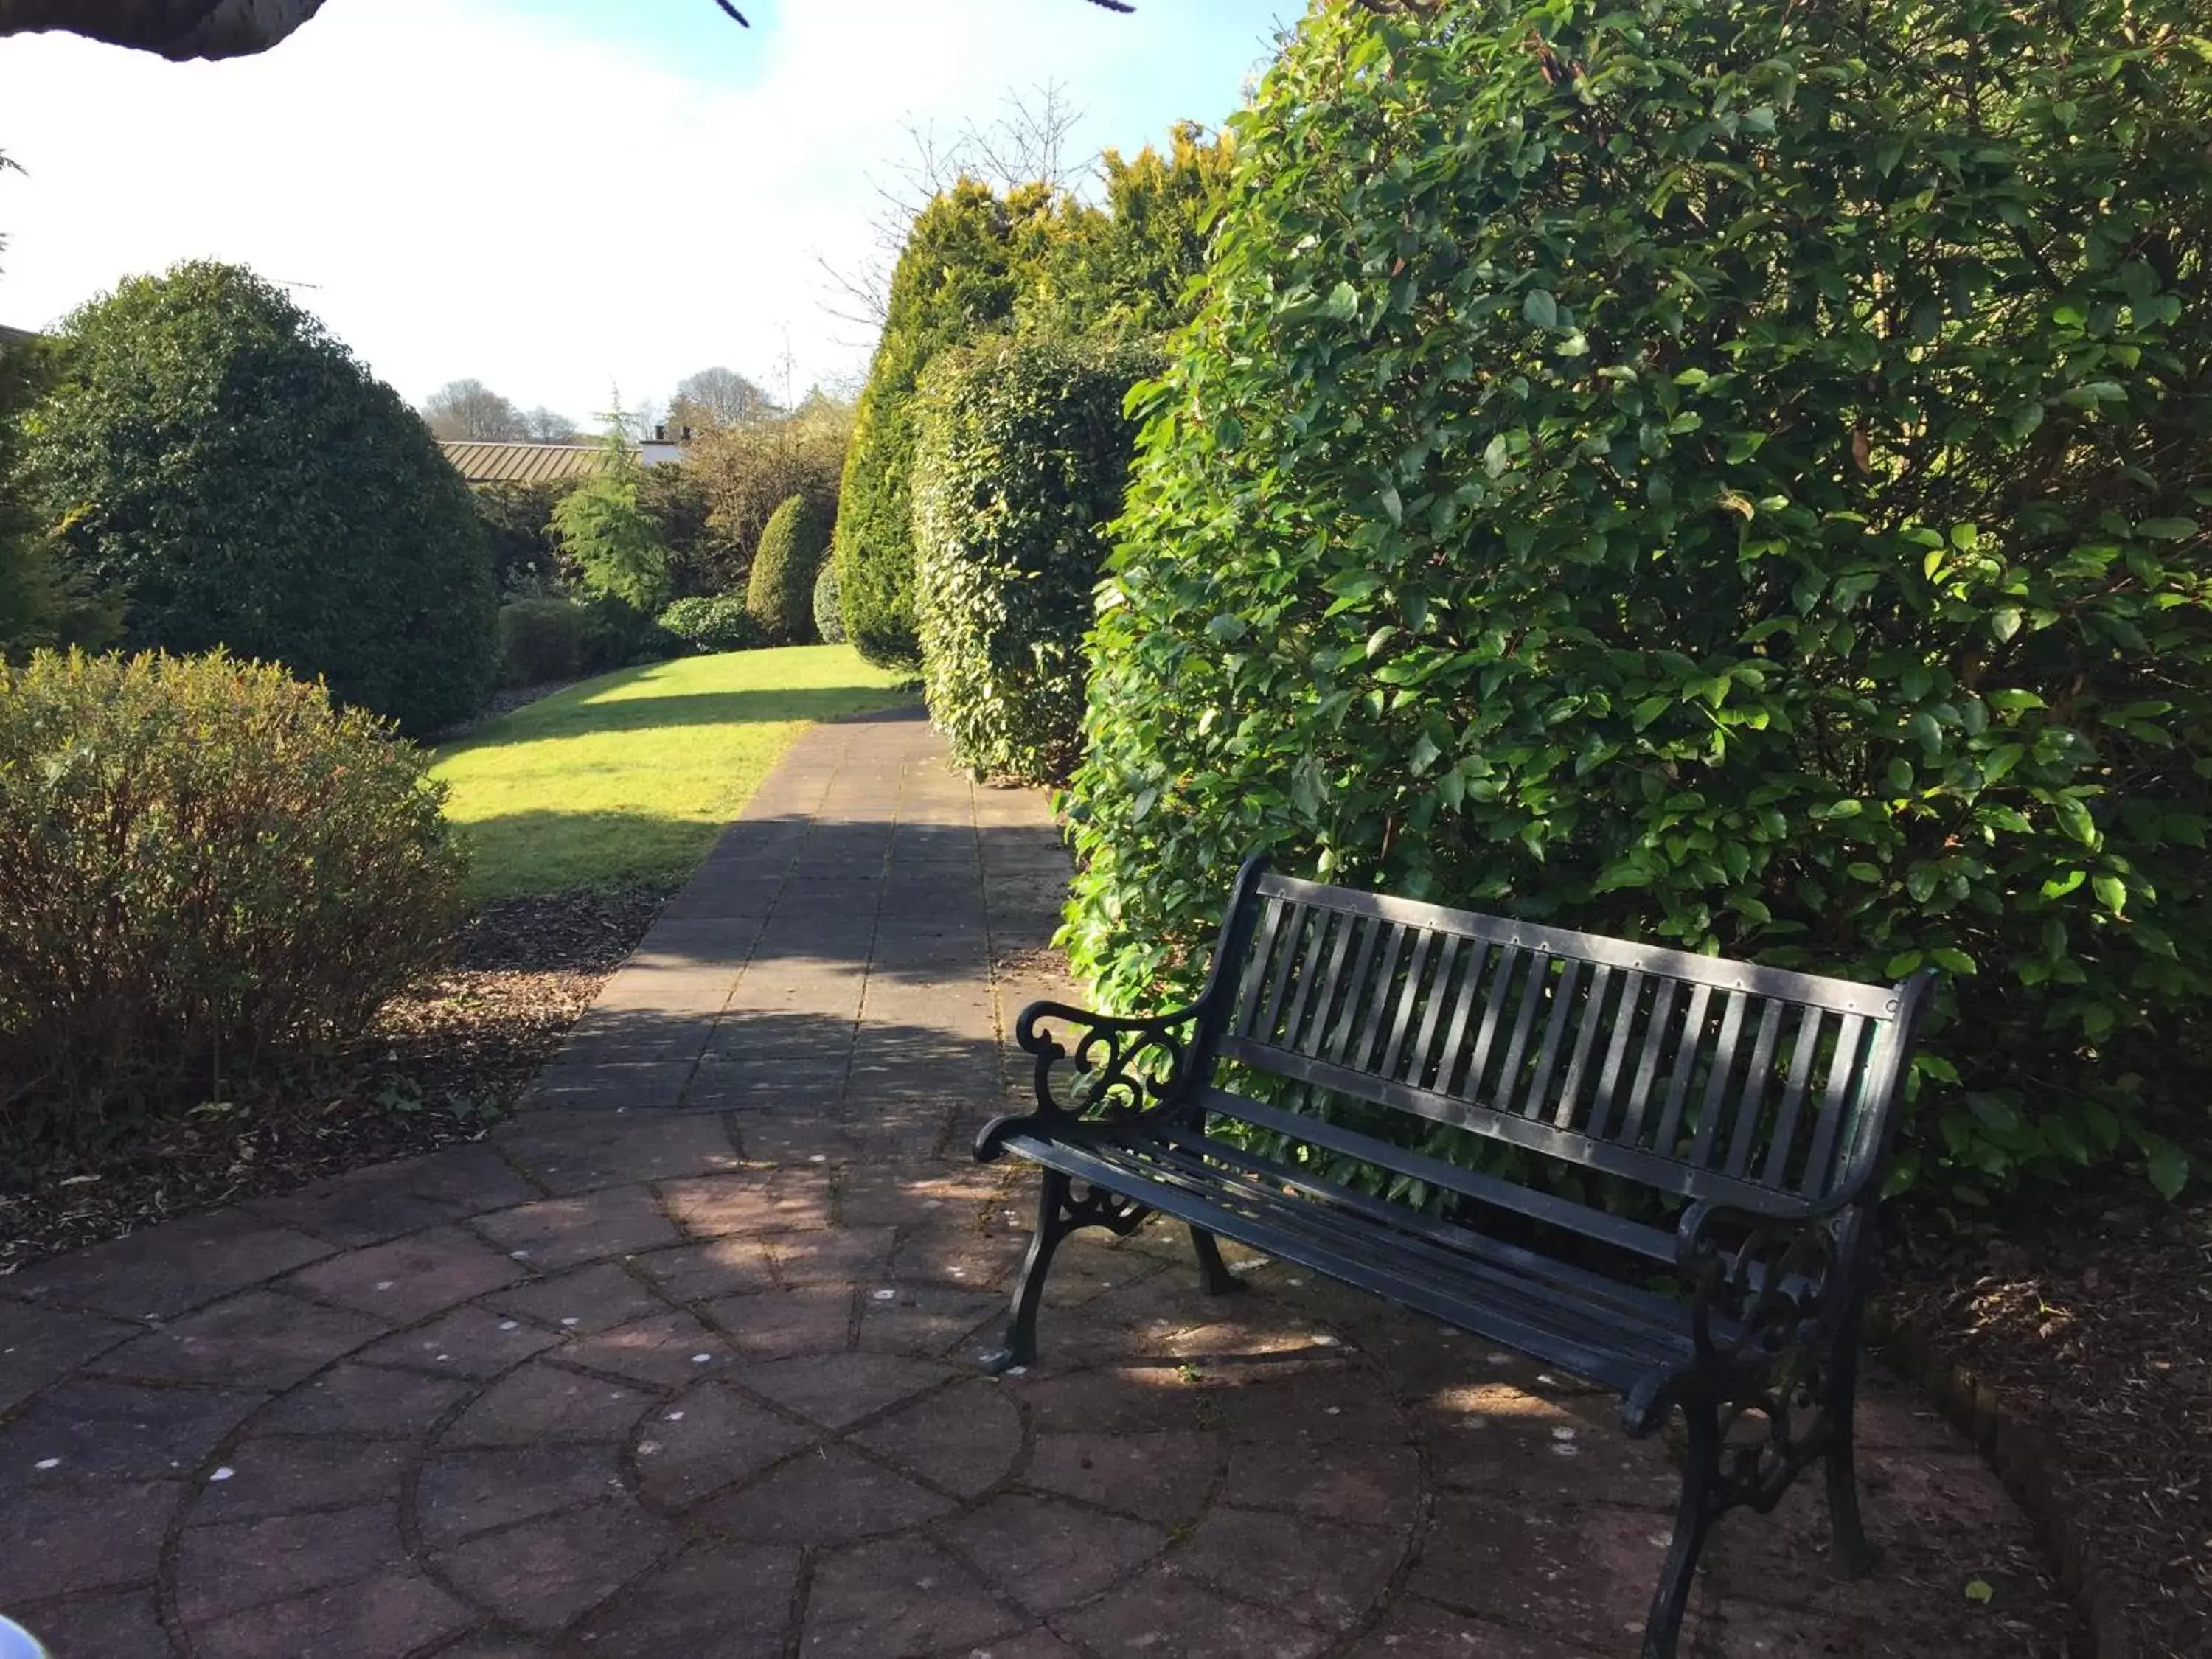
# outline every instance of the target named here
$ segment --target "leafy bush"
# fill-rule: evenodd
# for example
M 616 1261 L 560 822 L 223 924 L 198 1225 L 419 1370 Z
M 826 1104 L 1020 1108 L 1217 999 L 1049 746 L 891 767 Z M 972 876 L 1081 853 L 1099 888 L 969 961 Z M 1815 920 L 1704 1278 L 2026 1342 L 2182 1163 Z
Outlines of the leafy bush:
M 0 1091 L 18 1133 L 71 1141 L 136 1115 L 217 1097 L 230 1081 L 360 1032 L 383 1001 L 437 959 L 459 919 L 462 856 L 441 815 L 442 790 L 427 777 L 427 757 L 362 711 L 334 712 L 321 689 L 228 657 L 93 657 L 40 652 L 21 668 L 0 671 Z
M 677 653 L 680 640 L 656 620 L 611 595 L 588 595 L 580 599 L 558 595 L 514 600 L 500 608 L 499 621 L 503 684 L 513 687 L 586 677 Z
M 471 486 L 471 494 L 484 531 L 495 591 L 504 599 L 534 597 L 556 586 L 559 578 L 558 550 L 550 520 L 556 504 L 574 486 L 574 479 L 564 478 L 538 483 L 494 483 Z
M 684 465 L 701 482 L 711 507 L 712 550 L 691 562 L 696 592 L 743 592 L 749 577 L 751 558 L 771 513 L 793 495 L 805 495 L 830 521 L 836 518 L 840 481 L 854 416 L 851 402 L 817 393 L 811 394 L 790 414 L 708 431 L 694 445 Z
M 494 674 L 495 601 L 483 533 L 467 490 L 411 410 L 278 289 L 237 266 L 182 264 L 161 277 L 135 277 L 74 313 L 63 326 L 55 385 L 27 422 L 27 492 L 70 571 L 94 590 L 125 597 L 125 643 L 189 653 L 220 646 L 327 680 L 333 696 L 395 718 L 409 731 L 434 731 L 477 708 Z
M 1109 543 L 1105 527 L 1121 511 L 1136 427 L 1122 409 L 1132 384 L 1159 368 L 1158 353 L 1148 348 L 1035 339 L 986 345 L 941 359 L 927 381 L 913 489 L 918 562 L 917 599 L 925 687 L 933 720 L 947 735 L 956 760 L 981 774 L 1042 784 L 1064 779 L 1080 748 L 1087 661 L 1082 647 Z
M 824 557 L 817 575 L 812 597 L 813 617 L 817 635 L 824 643 L 839 644 L 846 642 L 836 566 L 834 557 Z
M 813 635 L 812 602 L 816 582 L 828 545 L 830 525 L 814 502 L 804 495 L 794 495 L 780 505 L 765 526 L 752 565 L 746 592 L 746 606 L 766 637 L 781 643 L 808 643 Z
M 1058 228 L 1060 204 L 1054 192 L 1042 185 L 1024 187 L 1002 200 L 984 185 L 966 179 L 931 203 L 916 220 L 892 277 L 887 319 L 858 407 L 840 493 L 835 552 L 846 634 L 865 659 L 879 666 L 915 672 L 921 666 L 914 599 L 914 558 L 909 492 L 915 424 L 914 398 L 923 371 L 940 351 L 964 343 L 1011 318 L 1020 294 L 1044 262 Z
M 602 466 L 562 497 L 553 508 L 551 523 L 563 558 L 589 592 L 619 600 L 638 612 L 649 614 L 667 599 L 670 586 L 669 556 L 656 519 L 641 504 L 642 465 L 635 451 L 617 425 L 601 440 Z
M 2170 1191 L 2187 1170 L 2160 1127 L 2205 1118 L 2174 1057 L 2212 980 L 2203 846 L 2212 750 L 2207 564 L 2212 428 L 2205 420 L 2212 77 L 2185 1 L 1785 9 L 1745 0 L 1645 0 L 1629 12 L 1588 0 L 1495 1 L 1422 17 L 1316 8 L 1238 122 L 1239 159 L 1204 311 L 1157 387 L 1097 643 L 1088 755 L 1072 800 L 1086 866 L 1068 935 L 1076 961 L 1125 1004 L 1188 980 L 1235 860 L 1259 846 L 1325 877 L 1877 980 L 1932 963 L 1949 975 L 1899 1173 L 1945 1206 L 2127 1149 Z
M 678 597 L 712 596 L 728 587 L 720 573 L 732 562 L 732 552 L 713 514 L 713 501 L 707 479 L 688 456 L 684 460 L 642 467 L 638 483 L 638 506 L 653 523 L 656 538 L 666 552 L 669 591 Z
M 660 614 L 658 626 L 698 653 L 720 653 L 758 647 L 769 642 L 769 637 L 750 610 L 748 599 L 732 593 L 708 597 L 695 597 L 677 600 Z

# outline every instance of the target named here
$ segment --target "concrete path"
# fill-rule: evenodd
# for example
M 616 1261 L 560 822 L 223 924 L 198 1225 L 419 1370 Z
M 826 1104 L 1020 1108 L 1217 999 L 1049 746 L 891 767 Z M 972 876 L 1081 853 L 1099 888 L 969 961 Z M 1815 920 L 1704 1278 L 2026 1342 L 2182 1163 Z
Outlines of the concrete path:
M 1000 1040 L 1021 1001 L 1058 987 L 1044 956 L 1066 867 L 1038 797 L 971 788 L 917 720 L 892 714 L 805 735 L 579 1028 L 527 1110 L 498 1139 L 154 1230 L 0 1281 L 0 1602 L 69 1659 L 647 1659 L 1328 1656 L 1554 1659 L 1631 1654 L 1664 1540 L 1674 1477 L 1663 1445 L 1626 1443 L 1607 1400 L 1360 1297 L 1248 1258 L 1246 1297 L 1205 1299 L 1176 1236 L 1066 1246 L 1054 1279 L 1038 1369 L 1000 1381 L 975 1371 L 1024 1239 L 1030 1176 L 969 1161 L 965 1143 L 1010 1086 Z M 1966 1652 L 2034 1588 L 2004 1571 L 2026 1542 L 2022 1524 L 1978 1461 L 1916 1404 L 1876 1388 L 1865 1417 L 1870 1523 L 1888 1561 L 1875 1580 L 1838 1587 L 1820 1569 L 1824 1524 L 1809 1493 L 1721 1528 L 1686 1656 Z

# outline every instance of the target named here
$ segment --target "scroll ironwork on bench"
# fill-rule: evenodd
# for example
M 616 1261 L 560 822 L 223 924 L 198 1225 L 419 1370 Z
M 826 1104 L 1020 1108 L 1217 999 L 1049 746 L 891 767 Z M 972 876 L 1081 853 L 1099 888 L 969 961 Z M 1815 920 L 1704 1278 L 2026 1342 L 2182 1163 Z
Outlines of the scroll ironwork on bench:
M 1803 1467 L 1824 1464 L 1838 1571 L 1856 1575 L 1872 1563 L 1856 1507 L 1851 1428 L 1860 1311 L 1872 1277 L 1879 1180 L 1930 975 L 1873 988 L 1281 877 L 1254 860 L 1238 874 L 1202 994 L 1189 1006 L 1149 1017 L 1115 1017 L 1043 1001 L 1023 1012 L 1016 1037 L 1036 1061 L 1035 1105 L 985 1127 L 976 1156 L 1020 1155 L 1042 1166 L 1039 1214 L 996 1370 L 1033 1359 L 1042 1290 L 1059 1241 L 1084 1226 L 1127 1233 L 1155 1212 L 1188 1226 L 1207 1290 L 1234 1290 L 1216 1235 L 1341 1279 L 1616 1390 L 1626 1432 L 1644 1437 L 1680 1413 L 1689 1447 L 1674 1530 L 1643 1638 L 1645 1659 L 1673 1655 L 1697 1559 L 1710 1525 L 1729 1509 L 1770 1511 Z M 1674 1225 L 1656 1226 L 1448 1162 L 1224 1084 L 1256 1076 L 1447 1126 L 1682 1200 Z M 1449 1196 L 1449 1216 L 1416 1210 L 1333 1180 L 1325 1170 L 1348 1158 Z M 1648 1289 L 1653 1273 L 1672 1268 L 1680 1294 Z

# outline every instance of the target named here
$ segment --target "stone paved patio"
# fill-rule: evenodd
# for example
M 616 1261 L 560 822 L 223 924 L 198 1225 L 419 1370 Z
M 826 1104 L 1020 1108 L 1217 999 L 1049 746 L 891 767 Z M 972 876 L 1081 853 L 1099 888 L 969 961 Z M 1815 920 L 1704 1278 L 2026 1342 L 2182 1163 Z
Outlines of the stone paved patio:
M 1063 1250 L 1035 1371 L 994 1382 L 975 1370 L 1024 1238 L 1030 1176 L 969 1162 L 966 1142 L 1009 1085 L 998 1036 L 1029 996 L 1060 989 L 1043 954 L 1066 867 L 1038 797 L 975 789 L 946 769 L 925 726 L 897 714 L 817 729 L 802 739 L 583 1023 L 522 1116 L 499 1139 L 148 1231 L 0 1283 L 0 1602 L 69 1659 L 467 1659 L 1160 1656 L 1601 1656 L 1632 1653 L 1665 1537 L 1674 1476 L 1664 1446 L 1623 1440 L 1608 1402 L 1507 1355 L 1270 1263 L 1240 1262 L 1250 1295 L 1207 1300 L 1173 1234 Z M 1809 1491 L 1767 1521 L 1732 1516 L 1716 1535 L 1685 1654 L 1738 1656 L 1939 1652 L 1990 1615 L 1961 1594 L 1972 1577 L 2032 1598 L 2000 1571 L 2024 1527 L 1971 1450 L 1877 1376 L 1864 1416 L 1869 1522 L 1887 1559 L 1875 1579 L 1839 1587 L 1820 1571 L 1825 1522 Z

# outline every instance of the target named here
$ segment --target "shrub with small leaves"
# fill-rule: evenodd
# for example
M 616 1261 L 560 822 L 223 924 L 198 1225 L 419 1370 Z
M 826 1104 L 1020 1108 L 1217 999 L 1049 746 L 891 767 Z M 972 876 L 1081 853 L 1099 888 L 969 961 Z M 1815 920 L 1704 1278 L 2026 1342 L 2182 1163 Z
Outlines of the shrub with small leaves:
M 1947 1207 L 2117 1154 L 2173 1192 L 2189 1168 L 2166 1130 L 2202 1136 L 2206 1112 L 2186 1038 L 2212 984 L 2212 908 L 2203 845 L 2212 806 L 2212 66 L 2194 0 L 1773 5 L 1763 0 L 1471 0 L 1422 11 L 1316 6 L 1238 118 L 1237 175 L 1218 230 L 1207 305 L 1157 386 L 1097 645 L 1088 757 L 1072 792 L 1085 868 L 1068 937 L 1076 963 L 1125 1006 L 1189 981 L 1235 860 L 1257 847 L 1327 878 L 1876 981 L 1933 964 L 1947 975 L 1894 1177 Z
M 72 1144 L 134 1117 L 219 1097 L 234 1082 L 357 1036 L 386 1000 L 438 960 L 459 919 L 462 854 L 441 813 L 443 789 L 428 778 L 428 757 L 365 712 L 334 711 L 323 689 L 229 657 L 90 656 L 40 652 L 18 669 L 0 665 L 0 1112 L 15 1139 Z
M 733 593 L 680 599 L 667 607 L 658 619 L 659 628 L 680 641 L 695 653 L 719 653 L 755 648 L 769 643 L 767 635 L 750 611 L 745 599 Z
M 1026 338 L 992 343 L 944 359 L 928 380 L 914 477 L 917 607 L 926 692 L 933 720 L 946 733 L 955 760 L 981 775 L 1037 784 L 1062 781 L 1080 750 L 1087 660 L 1082 642 L 1093 616 L 1093 595 L 1108 550 L 1107 526 L 1121 512 L 1136 429 L 1122 407 L 1130 386 L 1160 367 L 1159 352 L 1147 346 Z
M 813 596 L 817 579 L 829 546 L 830 520 L 813 498 L 795 495 L 781 504 L 768 520 L 753 560 L 745 595 L 745 605 L 765 637 L 780 644 L 810 643 L 813 634 Z
M 814 620 L 817 635 L 824 643 L 839 644 L 847 642 L 841 608 L 836 562 L 833 557 L 825 557 L 817 578 L 812 599 Z

